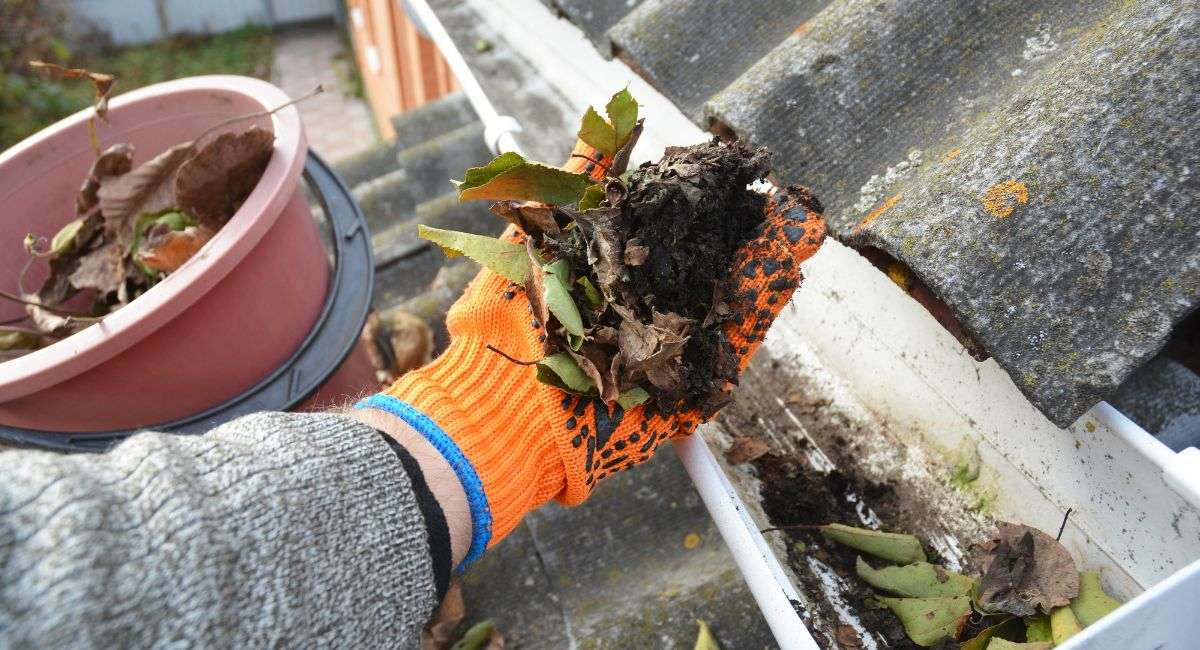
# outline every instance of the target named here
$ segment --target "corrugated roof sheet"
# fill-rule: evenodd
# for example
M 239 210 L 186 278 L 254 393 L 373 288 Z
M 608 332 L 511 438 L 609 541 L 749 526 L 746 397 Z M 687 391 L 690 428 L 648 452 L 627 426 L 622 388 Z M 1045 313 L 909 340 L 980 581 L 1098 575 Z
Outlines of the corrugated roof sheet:
M 834 235 L 856 247 L 875 247 L 909 266 L 1040 409 L 1059 426 L 1068 424 L 1116 388 L 1162 347 L 1173 327 L 1200 304 L 1200 153 L 1200 12 L 1192 1 L 1118 1 L 1114 2 L 913 0 L 747 3 L 732 1 L 645 0 L 605 32 L 614 51 L 702 126 L 716 126 L 774 151 L 779 180 L 810 185 L 825 204 Z M 588 3 L 607 20 L 626 3 L 622 0 Z M 568 0 L 554 0 L 563 14 L 572 18 Z

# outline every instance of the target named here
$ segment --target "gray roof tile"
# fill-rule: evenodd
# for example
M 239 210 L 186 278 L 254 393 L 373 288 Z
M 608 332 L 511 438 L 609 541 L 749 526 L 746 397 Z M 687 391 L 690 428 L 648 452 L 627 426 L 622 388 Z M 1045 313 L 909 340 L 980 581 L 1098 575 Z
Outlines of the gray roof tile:
M 1112 392 L 1163 345 L 1173 326 L 1200 304 L 1200 248 L 1197 120 L 1200 116 L 1200 20 L 1194 6 L 1184 0 L 1127 2 L 902 0 L 866 2 L 789 3 L 772 11 L 733 0 L 700 3 L 648 0 L 608 32 L 629 63 L 701 125 L 716 121 L 739 137 L 773 149 L 779 180 L 810 185 L 826 205 L 833 233 L 853 246 L 877 248 L 908 265 L 1050 419 L 1064 426 Z
M 682 111 L 695 119 L 700 117 L 703 103 L 716 90 L 735 80 L 740 74 L 803 23 L 822 3 L 817 0 L 761 0 L 752 4 L 741 2 L 694 2 L 690 0 L 646 0 L 608 31 L 614 50 L 625 60 L 633 65 L 649 82 L 674 101 Z

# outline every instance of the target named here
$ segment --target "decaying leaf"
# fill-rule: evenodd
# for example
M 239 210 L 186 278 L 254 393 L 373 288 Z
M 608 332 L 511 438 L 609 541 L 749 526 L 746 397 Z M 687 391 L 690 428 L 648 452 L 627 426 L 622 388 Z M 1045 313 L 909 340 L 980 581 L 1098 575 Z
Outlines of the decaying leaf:
M 919 540 L 912 535 L 864 529 L 834 523 L 821 526 L 822 534 L 834 541 L 879 558 L 902 565 L 928 561 Z
M 256 186 L 268 164 L 273 152 L 274 134 L 258 126 L 253 126 L 243 131 L 222 133 L 201 148 L 180 167 L 174 181 L 175 206 L 193 217 L 203 226 L 214 232 L 230 219 Z
M 134 149 L 131 145 L 124 143 L 119 143 L 113 145 L 103 152 L 93 163 L 83 184 L 76 198 L 76 214 L 83 215 L 99 204 L 98 192 L 104 179 L 111 177 L 119 176 L 128 172 L 132 169 L 132 160 Z
M 519 227 L 525 233 L 532 236 L 539 237 L 544 233 L 558 233 L 560 229 L 554 215 L 555 207 L 544 204 L 516 201 L 500 201 L 495 203 L 490 207 L 490 211 Z
M 92 83 L 95 93 L 93 105 L 96 116 L 102 120 L 106 120 L 108 99 L 116 80 L 113 75 L 94 72 L 81 68 L 69 68 L 56 64 L 35 60 L 29 62 L 30 67 L 44 70 L 53 78 L 57 80 L 64 80 L 87 79 Z
M 1023 627 L 1020 619 L 1009 617 L 1004 620 L 985 628 L 974 637 L 962 643 L 959 650 L 985 650 L 993 646 L 989 645 L 999 639 L 1003 639 L 1007 637 L 1017 637 L 1022 631 Z
M 192 143 L 186 142 L 170 148 L 129 172 L 119 176 L 101 178 L 98 193 L 100 209 L 104 219 L 104 233 L 108 242 L 117 244 L 123 252 L 127 252 L 133 244 L 136 220 L 143 214 L 158 214 L 177 206 L 174 190 L 174 180 L 177 172 L 193 153 Z
M 568 353 L 597 389 L 601 398 L 607 404 L 611 404 L 619 398 L 619 387 L 615 374 L 610 372 L 612 360 L 603 349 L 595 345 L 583 345 L 579 351 L 568 349 Z
M 556 168 L 528 161 L 514 152 L 507 152 L 499 156 L 485 166 L 468 169 L 463 181 L 457 182 L 459 201 L 483 199 L 521 201 L 535 201 L 558 205 L 567 205 L 577 203 L 591 182 L 585 174 L 575 174 Z
M 145 267 L 163 273 L 171 273 L 192 257 L 206 243 L 212 238 L 213 233 L 203 226 L 192 226 L 179 230 L 174 230 L 165 225 L 151 227 L 147 234 L 145 240 L 135 255 L 135 260 Z
M 580 211 L 598 208 L 601 202 L 605 197 L 604 188 L 599 184 L 594 184 L 587 187 L 577 206 Z
M 752 461 L 766 454 L 770 449 L 769 445 L 763 440 L 747 436 L 735 436 L 730 447 L 725 452 L 726 461 L 732 465 L 738 465 Z
M 1050 650 L 1054 645 L 1049 642 L 1017 642 L 1011 641 L 1001 638 L 993 638 L 987 647 L 988 650 Z
M 1023 619 L 1026 629 L 1026 640 L 1032 642 L 1050 642 L 1053 640 L 1049 616 L 1043 614 Z
M 917 644 L 928 647 L 948 638 L 955 639 L 964 627 L 971 613 L 971 599 L 967 595 L 944 598 L 901 598 L 879 597 L 878 600 L 896 614 L 903 625 L 908 636 Z
M 443 600 L 431 619 L 422 630 L 420 636 L 420 650 L 447 650 L 455 641 L 454 633 L 465 617 L 466 613 L 460 580 L 456 577 L 452 577 Z
M 1122 603 L 1104 592 L 1097 573 L 1089 571 L 1079 572 L 1079 591 L 1077 597 L 1071 599 L 1070 607 L 1081 625 L 1085 627 L 1090 626 L 1119 607 Z
M 696 642 L 694 646 L 694 650 L 720 650 L 720 646 L 713 635 L 707 623 L 702 620 L 697 620 L 698 626 L 698 630 Z
M 622 212 L 617 208 L 598 208 L 581 213 L 575 218 L 588 243 L 588 261 L 596 275 L 597 283 L 606 301 L 632 305 L 635 299 L 626 287 L 623 279 L 626 275 L 624 261 L 624 244 L 618 233 Z
M 903 566 L 893 566 L 875 570 L 859 556 L 856 562 L 856 569 L 858 576 L 873 587 L 899 596 L 923 598 L 962 596 L 971 594 L 975 582 L 972 578 L 949 571 L 940 566 L 924 562 L 917 562 Z
M 1069 606 L 1055 607 L 1051 612 L 1049 617 L 1052 640 L 1056 646 L 1064 643 L 1073 636 L 1082 631 L 1082 626 Z
M 503 648 L 503 638 L 498 635 L 492 620 L 488 619 L 474 625 L 466 631 L 460 640 L 451 646 L 451 650 L 499 650 Z M 495 643 L 491 640 L 495 638 Z
M 1002 522 L 998 524 L 999 534 L 985 564 L 988 568 L 980 582 L 978 600 L 981 610 L 987 613 L 1008 613 L 1018 616 L 1031 616 L 1040 611 L 1046 613 L 1057 607 L 1067 606 L 1072 598 L 1078 594 L 1079 580 L 1074 562 L 1069 553 L 1060 543 L 1042 531 L 1019 524 Z
M 680 381 L 679 368 L 680 360 L 692 322 L 674 314 L 663 315 L 655 312 L 653 316 L 653 324 L 648 325 L 640 320 L 628 308 L 613 303 L 613 308 L 621 318 L 618 334 L 619 357 L 629 376 L 636 379 L 644 376 L 651 384 L 664 391 L 674 391 Z
M 123 284 L 126 276 L 126 268 L 124 262 L 126 254 L 124 247 L 116 242 L 109 242 L 80 257 L 78 265 L 69 277 L 71 286 L 78 289 L 92 289 L 102 294 L 117 293 Z
M 565 352 L 561 352 L 546 357 L 536 363 L 536 378 L 543 383 L 556 387 L 567 392 L 584 395 L 594 395 L 598 393 L 598 388 L 591 378 L 583 370 L 571 355 Z
M 448 257 L 465 256 L 511 281 L 517 283 L 524 283 L 530 271 L 530 263 L 526 247 L 522 245 L 480 235 L 439 229 L 418 224 L 418 236 L 438 245 Z
M 624 263 L 628 266 L 641 266 L 649 256 L 650 251 L 648 247 L 641 244 L 636 238 L 630 240 L 626 243 L 623 258 Z

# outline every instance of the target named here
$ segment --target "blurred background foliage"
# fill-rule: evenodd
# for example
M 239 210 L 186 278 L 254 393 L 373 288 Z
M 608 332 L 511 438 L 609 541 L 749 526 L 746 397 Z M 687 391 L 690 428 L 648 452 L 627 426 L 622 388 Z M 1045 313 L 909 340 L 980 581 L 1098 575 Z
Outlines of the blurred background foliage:
M 211 36 L 178 35 L 151 44 L 128 47 L 115 47 L 93 34 L 70 34 L 65 8 L 56 0 L 0 0 L 0 152 L 52 123 L 90 105 L 93 97 L 91 85 L 85 81 L 63 83 L 52 81 L 27 66 L 27 61 L 37 59 L 115 75 L 117 79 L 114 96 L 142 86 L 179 77 L 218 73 L 247 75 L 266 79 L 270 77 L 273 45 L 271 31 L 265 27 L 251 26 Z

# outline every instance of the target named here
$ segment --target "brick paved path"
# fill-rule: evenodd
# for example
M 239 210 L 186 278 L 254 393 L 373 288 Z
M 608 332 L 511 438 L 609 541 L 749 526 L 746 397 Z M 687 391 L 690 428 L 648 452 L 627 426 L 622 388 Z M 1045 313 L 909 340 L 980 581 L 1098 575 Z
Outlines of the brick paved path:
M 273 82 L 293 97 L 301 96 L 320 83 L 326 91 L 301 103 L 299 107 L 310 147 L 331 163 L 371 146 L 377 139 L 370 110 L 364 100 L 347 94 L 349 90 L 346 71 L 353 65 L 353 59 L 335 25 L 281 32 L 276 38 L 274 63 L 272 69 Z

